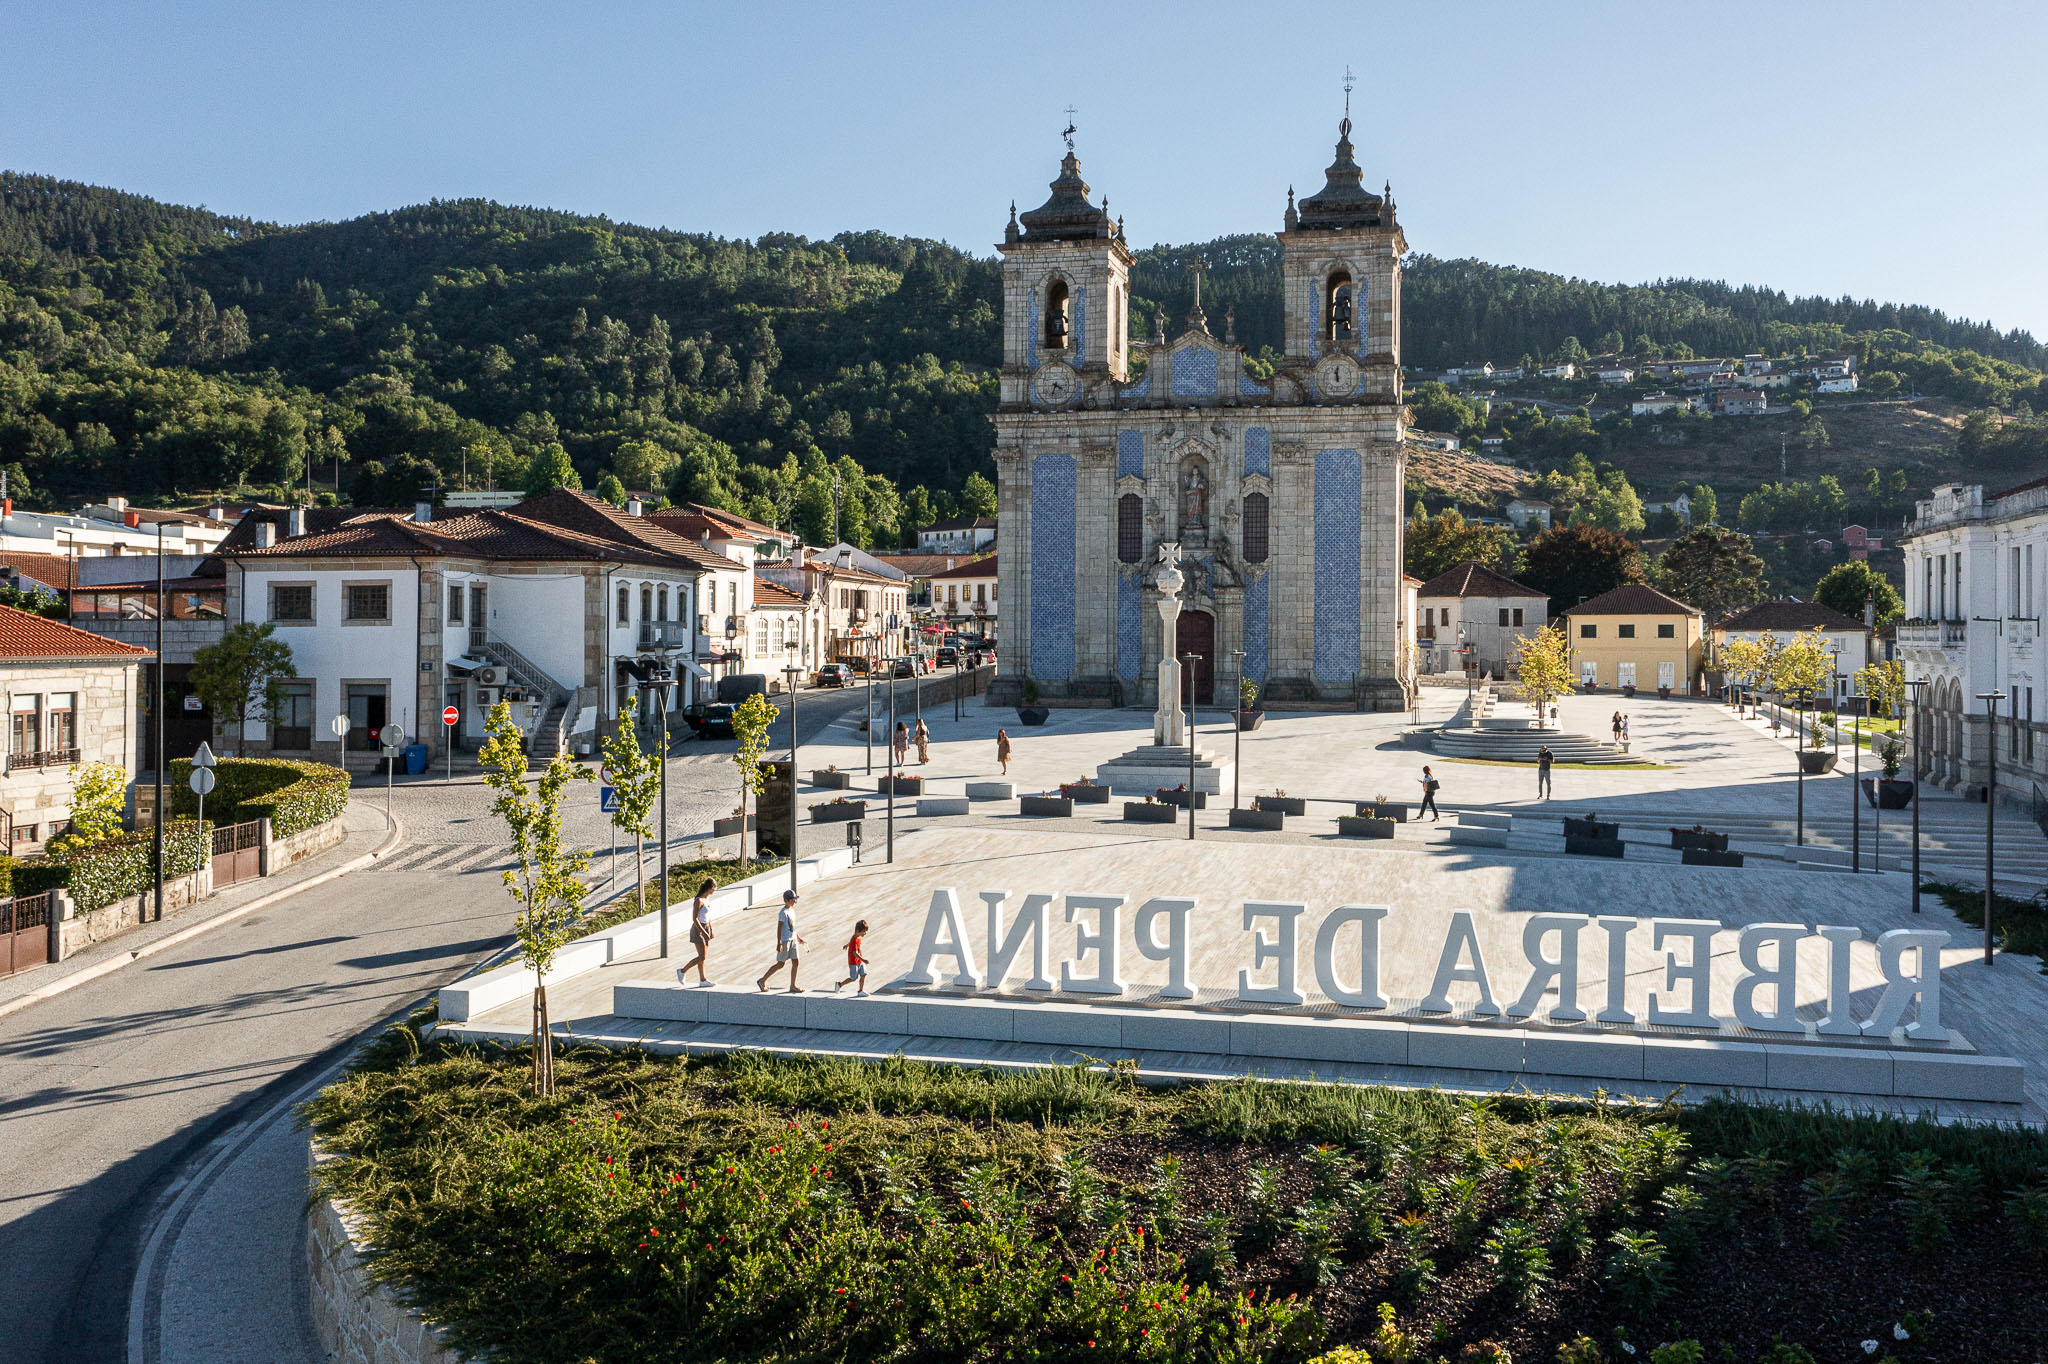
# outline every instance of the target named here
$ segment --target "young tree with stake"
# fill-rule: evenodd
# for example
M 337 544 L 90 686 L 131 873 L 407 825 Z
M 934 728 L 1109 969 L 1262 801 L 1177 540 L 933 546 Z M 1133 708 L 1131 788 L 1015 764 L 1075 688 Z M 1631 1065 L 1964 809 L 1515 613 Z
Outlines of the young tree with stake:
M 765 785 L 766 773 L 759 763 L 767 748 L 769 728 L 781 712 L 759 692 L 750 695 L 733 710 L 732 727 L 738 746 L 733 759 L 740 773 L 741 786 L 739 847 L 742 872 L 747 869 L 746 838 L 747 797 L 751 794 L 758 797 Z
M 510 704 L 501 700 L 487 715 L 487 740 L 480 753 L 486 784 L 499 793 L 492 809 L 506 824 L 516 864 L 501 877 L 520 909 L 514 928 L 524 963 L 534 972 L 532 1086 L 536 1097 L 554 1093 L 554 1067 L 544 977 L 559 949 L 576 936 L 585 887 L 579 878 L 591 859 L 588 851 L 562 848 L 562 813 L 566 788 L 572 780 L 593 780 L 594 773 L 577 769 L 567 754 L 557 753 L 542 771 L 532 790 L 528 789 L 528 761 L 523 734 L 511 717 Z
M 644 839 L 654 833 L 650 822 L 659 796 L 661 771 L 659 758 L 641 749 L 631 705 L 621 707 L 615 732 L 602 746 L 604 766 L 615 792 L 616 807 L 609 818 L 616 829 L 632 835 L 635 841 L 636 904 L 641 912 L 645 912 Z

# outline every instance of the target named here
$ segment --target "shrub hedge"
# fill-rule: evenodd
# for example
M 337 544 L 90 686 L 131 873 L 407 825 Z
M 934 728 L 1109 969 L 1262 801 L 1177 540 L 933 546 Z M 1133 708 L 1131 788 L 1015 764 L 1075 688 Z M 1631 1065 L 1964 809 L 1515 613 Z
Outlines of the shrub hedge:
M 68 890 L 79 913 L 91 912 L 125 896 L 139 894 L 151 888 L 153 836 L 149 830 L 105 840 L 69 853 L 15 865 L 12 886 L 16 894 L 30 895 L 61 887 Z M 165 869 L 167 880 L 198 871 L 211 856 L 211 821 L 204 825 L 189 819 L 174 819 L 165 826 Z
M 314 762 L 269 758 L 221 758 L 215 763 L 216 786 L 207 803 L 217 822 L 229 825 L 269 817 L 274 838 L 289 836 L 340 816 L 346 805 L 350 787 L 350 775 L 338 768 Z M 170 764 L 173 814 L 197 815 L 198 798 L 189 787 L 190 759 L 174 759 Z

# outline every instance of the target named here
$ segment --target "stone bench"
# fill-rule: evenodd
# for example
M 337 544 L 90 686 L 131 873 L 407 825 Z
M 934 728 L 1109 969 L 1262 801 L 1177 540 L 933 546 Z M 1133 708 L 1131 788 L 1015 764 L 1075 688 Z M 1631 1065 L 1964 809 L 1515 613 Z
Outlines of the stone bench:
M 1504 830 L 1511 830 L 1513 816 L 1509 813 L 1476 811 L 1460 811 L 1457 816 L 1458 826 L 1469 828 L 1486 828 Z
M 1508 845 L 1509 830 L 1505 828 L 1452 825 L 1443 830 L 1449 843 L 1505 849 Z
M 965 787 L 965 798 L 970 801 L 1006 801 L 1014 798 L 1014 784 L 1007 781 L 968 782 Z
M 969 813 L 970 798 L 964 796 L 932 796 L 920 797 L 916 804 L 916 814 L 920 816 L 962 815 Z

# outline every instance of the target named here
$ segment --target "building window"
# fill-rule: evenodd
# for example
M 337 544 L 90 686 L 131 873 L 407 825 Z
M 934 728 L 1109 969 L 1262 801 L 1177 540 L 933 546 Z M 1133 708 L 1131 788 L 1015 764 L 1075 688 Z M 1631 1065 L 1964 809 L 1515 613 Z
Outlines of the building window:
M 48 751 L 60 754 L 69 752 L 78 748 L 75 715 L 75 692 L 60 692 L 50 694 L 47 709 L 47 716 L 44 727 L 45 746 Z
M 1131 564 L 1139 562 L 1143 554 L 1143 500 L 1137 493 L 1126 493 L 1118 499 L 1118 557 L 1120 562 Z
M 390 586 L 387 582 L 350 584 L 346 585 L 344 591 L 344 621 L 359 623 L 390 623 Z
M 1510 609 L 1501 607 L 1498 611 L 1498 626 L 1507 628 L 1510 624 Z
M 1064 280 L 1054 279 L 1048 284 L 1046 297 L 1043 346 L 1050 350 L 1063 350 L 1070 344 L 1071 306 L 1069 288 Z
M 1520 608 L 1514 608 L 1511 613 L 1512 617 L 1511 625 L 1515 627 L 1522 627 L 1524 624 L 1524 609 Z
M 769 627 L 765 613 L 757 614 L 754 633 L 754 648 L 757 655 L 766 656 L 770 650 L 769 638 Z
M 15 845 L 33 844 L 37 842 L 38 824 L 15 824 L 12 830 L 12 840 Z
M 622 626 L 629 625 L 631 621 L 631 590 L 629 585 L 621 584 L 617 587 L 616 598 L 616 624 Z
M 447 625 L 461 625 L 464 620 L 464 590 L 462 584 L 450 584 L 448 588 L 447 601 Z
M 653 606 L 652 585 L 642 583 L 640 591 L 640 606 L 641 618 L 643 622 L 653 620 Z
M 1657 628 L 1657 637 L 1661 639 L 1675 639 L 1675 624 L 1659 624 Z
M 374 750 L 380 747 L 379 733 L 389 720 L 388 687 L 382 683 L 346 684 L 344 691 L 344 704 L 350 727 L 345 741 L 350 749 L 360 751 Z
M 309 680 L 284 683 L 279 705 L 274 714 L 271 740 L 273 749 L 285 751 L 311 751 L 313 730 L 313 685 Z
M 1583 639 L 1597 638 L 1597 624 L 1581 624 L 1579 628 L 1579 637 Z
M 1356 299 L 1352 279 L 1348 271 L 1338 270 L 1331 275 L 1326 284 L 1326 312 L 1325 337 L 1329 342 L 1346 342 L 1354 339 L 1356 322 Z
M 15 695 L 11 703 L 10 753 L 18 757 L 29 757 L 40 751 L 40 698 L 37 694 Z
M 669 619 L 669 590 L 667 584 L 662 584 L 657 589 L 657 619 L 664 622 Z
M 1245 495 L 1243 503 L 1243 553 L 1246 563 L 1265 563 L 1269 554 L 1269 500 L 1266 494 L 1258 491 Z
M 1618 626 L 1618 637 L 1624 639 L 1631 639 L 1635 637 L 1635 626 L 1631 623 L 1625 623 Z
M 314 597 L 312 584 L 272 584 L 270 590 L 270 619 L 277 623 L 312 623 L 314 619 Z

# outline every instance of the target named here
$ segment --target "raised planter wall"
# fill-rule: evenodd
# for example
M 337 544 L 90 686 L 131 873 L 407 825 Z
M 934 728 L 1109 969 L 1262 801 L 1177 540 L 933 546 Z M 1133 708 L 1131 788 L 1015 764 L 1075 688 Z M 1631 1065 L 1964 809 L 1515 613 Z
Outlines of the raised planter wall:
M 1278 810 L 1269 811 L 1258 809 L 1232 808 L 1229 812 L 1228 825 L 1233 828 L 1279 831 L 1284 829 L 1285 816 Z
M 1180 808 L 1156 803 L 1140 802 L 1125 802 L 1123 806 L 1123 818 L 1128 821 L 1167 824 L 1175 823 L 1180 814 Z
M 367 1243 L 359 1216 L 315 1192 L 308 1212 L 306 1250 L 309 1274 L 309 1306 L 316 1334 L 331 1359 L 356 1364 L 459 1364 L 468 1358 L 446 1344 L 440 1331 L 409 1311 L 389 1289 L 372 1282 L 363 1267 Z M 309 1176 L 326 1158 L 317 1146 L 309 1143 Z
M 1064 783 L 1060 789 L 1064 795 L 1077 803 L 1100 804 L 1108 804 L 1110 797 L 1110 789 L 1107 785 L 1094 783 Z
M 1023 815 L 1046 817 L 1070 817 L 1073 812 L 1073 801 L 1065 797 L 1026 795 L 1020 799 L 1020 810 Z
M 1565 841 L 1567 854 L 1621 859 L 1625 857 L 1625 843 L 1617 838 L 1601 838 L 1577 836 L 1568 836 Z
M 1280 813 L 1284 815 L 1301 816 L 1305 814 L 1305 798 L 1277 796 L 1257 796 L 1254 801 L 1254 808 L 1261 811 Z
M 1361 815 L 1338 816 L 1337 820 L 1339 832 L 1341 836 L 1381 839 L 1391 839 L 1395 837 L 1396 821 Z

